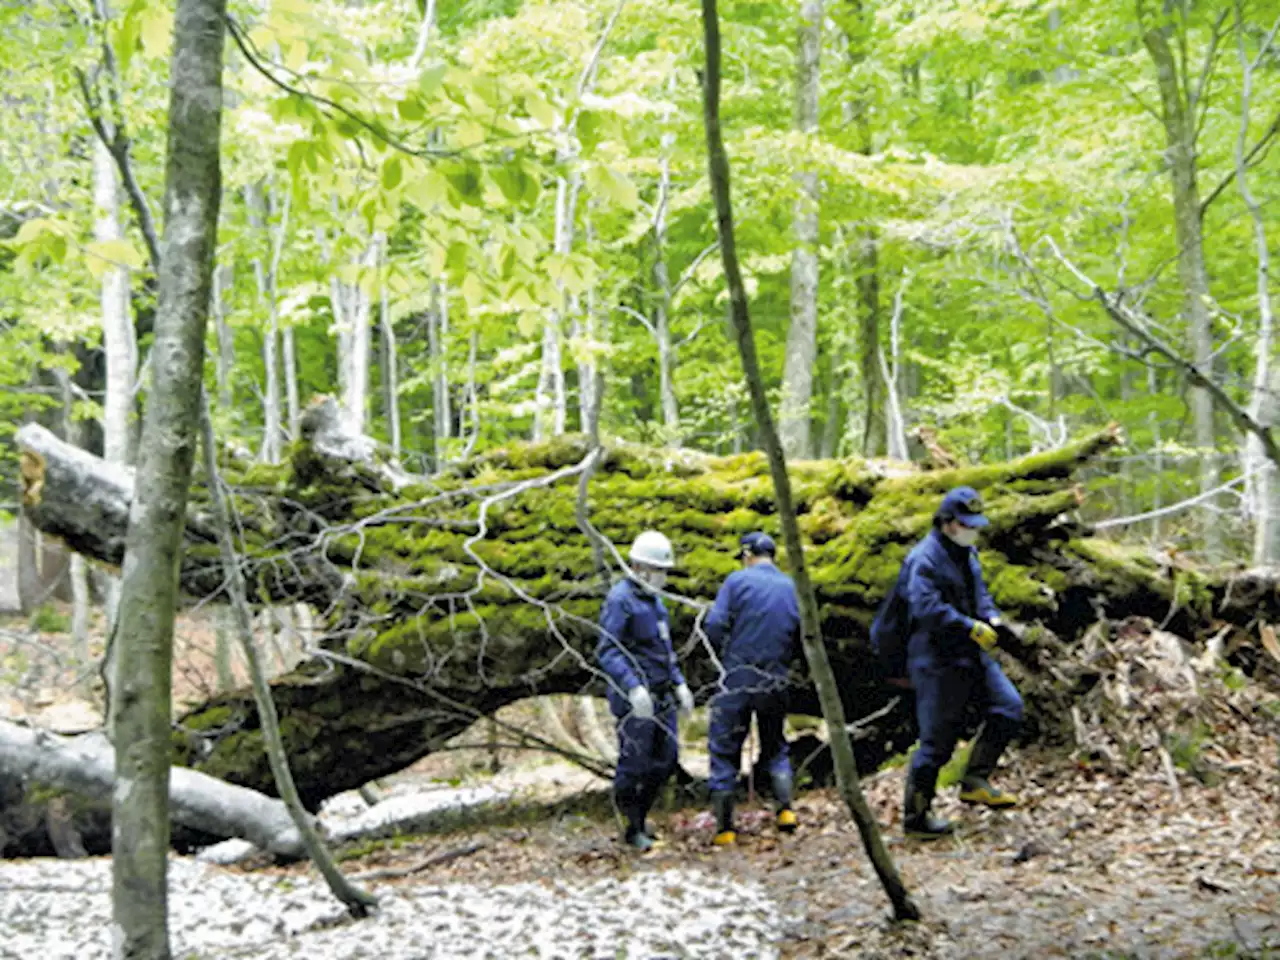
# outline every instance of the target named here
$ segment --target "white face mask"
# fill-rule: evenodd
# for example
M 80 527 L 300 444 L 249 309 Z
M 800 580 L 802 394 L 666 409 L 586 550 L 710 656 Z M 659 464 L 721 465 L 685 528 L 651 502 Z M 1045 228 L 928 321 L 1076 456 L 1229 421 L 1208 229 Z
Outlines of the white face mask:
M 975 546 L 979 538 L 979 532 L 977 529 L 961 526 L 956 532 L 947 534 L 955 543 L 963 547 L 971 547 Z
M 636 570 L 636 579 L 642 585 L 656 591 L 660 591 L 665 587 L 667 579 L 667 575 L 665 571 L 657 569 L 645 568 L 640 568 Z

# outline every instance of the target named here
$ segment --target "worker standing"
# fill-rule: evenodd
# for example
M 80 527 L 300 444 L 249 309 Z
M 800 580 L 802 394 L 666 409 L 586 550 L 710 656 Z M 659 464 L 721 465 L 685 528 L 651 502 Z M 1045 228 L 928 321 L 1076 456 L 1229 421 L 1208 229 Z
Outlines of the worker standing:
M 733 803 L 741 759 L 741 752 L 753 712 L 757 719 L 761 743 L 761 760 L 768 768 L 777 809 L 776 825 L 785 832 L 795 831 L 798 822 L 792 807 L 792 773 L 784 731 L 787 702 L 787 672 L 799 640 L 801 619 L 793 580 L 775 566 L 776 543 L 766 534 L 758 531 L 741 537 L 739 549 L 744 567 L 727 577 L 706 620 L 706 632 L 723 665 L 722 688 L 712 701 L 709 740 L 711 760 L 710 791 L 716 822 L 715 845 L 734 844 Z
M 982 730 L 972 748 L 961 786 L 960 800 L 996 808 L 1016 806 L 1017 797 L 991 786 L 990 778 L 1003 751 L 1021 725 L 1024 703 L 991 654 L 1001 633 L 1007 630 L 984 582 L 975 547 L 980 531 L 989 525 L 979 494 L 972 487 L 958 487 L 945 494 L 935 514 L 932 531 L 908 554 L 896 588 L 906 599 L 906 669 L 916 696 L 919 745 L 910 762 L 904 796 L 904 832 L 928 840 L 951 833 L 953 824 L 931 813 L 939 772 L 949 759 L 960 736 L 967 704 L 977 699 L 986 710 Z
M 672 644 L 668 613 L 658 594 L 665 585 L 667 572 L 675 565 L 671 541 L 657 530 L 641 532 L 628 552 L 633 574 L 615 585 L 605 599 L 600 620 L 602 635 L 596 650 L 597 661 L 609 679 L 607 698 L 617 726 L 619 752 L 614 785 L 614 800 L 626 823 L 624 842 L 641 851 L 651 850 L 656 838 L 645 819 L 657 795 L 678 762 L 677 709 L 687 715 L 693 710 L 693 696 L 678 666 Z

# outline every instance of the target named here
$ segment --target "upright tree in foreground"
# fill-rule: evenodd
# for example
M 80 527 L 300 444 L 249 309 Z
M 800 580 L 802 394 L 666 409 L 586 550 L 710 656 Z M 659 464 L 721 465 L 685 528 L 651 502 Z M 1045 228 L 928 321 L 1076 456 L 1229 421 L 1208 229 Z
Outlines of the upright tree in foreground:
M 730 198 L 729 170 L 719 123 L 721 59 L 717 0 L 702 0 L 705 42 L 704 113 L 709 159 L 709 173 L 725 276 L 730 299 L 730 317 L 750 394 L 755 420 L 768 457 L 786 549 L 797 588 L 803 623 L 803 647 L 824 717 L 831 734 L 831 748 L 839 790 L 850 809 L 876 871 L 894 907 L 895 917 L 900 920 L 919 919 L 919 910 L 903 884 L 862 793 L 839 690 L 822 639 L 820 616 L 814 589 L 807 572 L 783 448 L 773 420 L 758 363 L 746 295 L 737 256 Z
M 173 626 L 188 488 L 200 425 L 201 379 L 221 186 L 219 157 L 225 0 L 178 0 L 172 48 L 164 218 L 155 337 L 152 353 L 153 387 L 148 400 L 126 541 L 119 612 L 115 627 L 109 722 L 116 753 L 113 805 L 113 956 L 130 960 L 168 960 L 166 872 L 169 843 L 168 787 L 171 746 L 171 677 Z

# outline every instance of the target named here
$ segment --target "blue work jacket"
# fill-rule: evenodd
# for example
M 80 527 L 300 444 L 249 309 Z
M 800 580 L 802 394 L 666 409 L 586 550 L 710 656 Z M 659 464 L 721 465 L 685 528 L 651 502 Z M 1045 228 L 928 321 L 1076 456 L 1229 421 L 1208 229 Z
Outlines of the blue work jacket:
M 784 678 L 800 637 L 801 620 L 795 588 L 791 578 L 771 563 L 760 563 L 734 572 L 725 581 L 705 622 L 705 628 L 712 645 L 720 657 L 726 673 L 731 680 L 736 668 L 755 668 L 772 676 Z
M 911 634 L 908 644 L 908 662 L 966 663 L 978 661 L 981 650 L 969 635 L 976 620 L 990 621 L 1000 615 L 985 585 L 976 549 L 957 545 L 936 528 L 912 550 L 905 561 L 909 567 L 906 595 L 911 623 Z
M 668 693 L 686 681 L 677 663 L 671 639 L 669 617 L 661 599 L 628 578 L 614 584 L 603 605 L 599 624 L 603 632 L 596 649 L 597 660 L 611 681 L 611 692 L 627 692 L 639 685 L 645 685 L 655 697 Z

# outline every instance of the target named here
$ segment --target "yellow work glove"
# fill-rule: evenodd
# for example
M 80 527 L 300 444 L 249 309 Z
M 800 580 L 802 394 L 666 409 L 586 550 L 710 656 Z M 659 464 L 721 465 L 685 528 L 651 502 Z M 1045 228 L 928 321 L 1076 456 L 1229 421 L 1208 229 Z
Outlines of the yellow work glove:
M 975 621 L 970 633 L 970 638 L 984 650 L 989 652 L 996 647 L 998 636 L 996 630 L 985 621 Z

